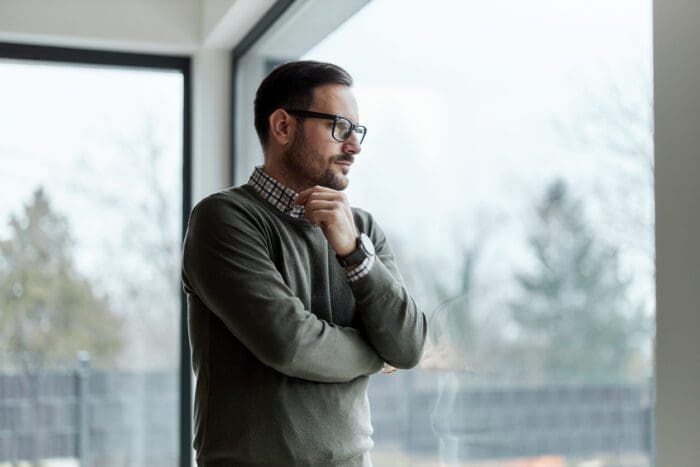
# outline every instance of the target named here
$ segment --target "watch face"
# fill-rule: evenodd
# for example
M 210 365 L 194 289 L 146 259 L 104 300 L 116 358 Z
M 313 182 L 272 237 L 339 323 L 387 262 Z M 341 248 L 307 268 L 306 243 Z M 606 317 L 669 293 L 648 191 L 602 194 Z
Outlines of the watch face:
M 371 240 L 367 235 L 363 233 L 360 237 L 360 242 L 362 247 L 366 252 L 369 255 L 374 255 L 375 253 L 375 249 L 373 244 Z

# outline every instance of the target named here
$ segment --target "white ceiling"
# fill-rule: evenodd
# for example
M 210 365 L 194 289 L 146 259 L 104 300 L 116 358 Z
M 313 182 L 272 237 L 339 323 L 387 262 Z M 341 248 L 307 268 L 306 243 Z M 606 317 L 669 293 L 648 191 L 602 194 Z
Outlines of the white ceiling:
M 32 44 L 142 52 L 190 54 L 202 48 L 231 48 L 239 41 L 273 4 L 273 0 L 40 0 L 0 0 L 0 41 Z

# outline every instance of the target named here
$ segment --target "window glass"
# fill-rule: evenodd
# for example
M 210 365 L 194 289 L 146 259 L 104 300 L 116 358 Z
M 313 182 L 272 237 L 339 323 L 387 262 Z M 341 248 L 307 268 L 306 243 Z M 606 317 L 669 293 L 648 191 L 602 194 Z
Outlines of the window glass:
M 375 446 L 372 454 L 375 465 L 556 466 L 574 465 L 647 466 L 653 461 L 652 353 L 654 304 L 652 84 L 651 79 L 651 2 L 643 1 L 435 1 L 374 0 L 331 30 L 319 30 L 315 42 L 286 51 L 281 44 L 304 18 L 313 18 L 313 1 L 283 17 L 245 58 L 238 76 L 237 144 L 248 144 L 236 160 L 239 184 L 261 160 L 252 132 L 251 94 L 265 71 L 259 64 L 303 58 L 335 62 L 353 74 L 362 123 L 369 130 L 352 170 L 348 195 L 352 204 L 371 211 L 387 233 L 411 292 L 430 319 L 430 343 L 419 369 L 373 376 L 370 387 Z
M 182 202 L 183 77 L 181 72 L 1 60 L 0 115 L 0 281 L 0 464 L 24 462 L 58 465 L 175 465 L 178 458 L 178 400 L 180 296 L 178 279 Z

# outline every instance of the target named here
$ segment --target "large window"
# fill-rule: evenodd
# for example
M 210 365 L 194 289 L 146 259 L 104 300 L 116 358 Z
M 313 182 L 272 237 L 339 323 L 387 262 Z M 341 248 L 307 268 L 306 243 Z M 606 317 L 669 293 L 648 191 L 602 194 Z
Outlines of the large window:
M 179 256 L 182 231 L 185 115 L 186 59 L 119 56 L 118 62 L 141 62 L 139 67 L 0 59 L 0 134 L 0 349 L 0 464 L 32 461 L 32 465 L 167 466 L 178 465 L 180 417 L 181 294 L 179 284 Z M 143 67 L 143 63 L 152 61 L 161 65 Z
M 297 2 L 239 59 L 236 80 L 236 183 L 241 183 L 262 159 L 252 127 L 252 96 L 256 85 L 273 64 L 302 57 L 339 63 L 354 76 L 362 123 L 368 127 L 368 136 L 352 170 L 348 193 L 351 203 L 371 211 L 388 234 L 410 290 L 430 319 L 430 346 L 418 370 L 376 375 L 371 380 L 370 400 L 375 431 L 374 465 L 555 466 L 649 466 L 653 461 L 653 400 L 652 355 L 654 302 L 652 95 L 651 80 L 651 2 L 645 0 L 597 1 L 419 1 L 377 0 L 352 2 L 340 12 L 319 1 Z

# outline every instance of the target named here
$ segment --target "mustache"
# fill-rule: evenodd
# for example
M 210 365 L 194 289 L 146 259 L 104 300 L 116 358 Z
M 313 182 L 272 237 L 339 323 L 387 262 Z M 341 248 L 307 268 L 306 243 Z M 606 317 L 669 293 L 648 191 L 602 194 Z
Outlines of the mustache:
M 354 163 L 354 156 L 351 154 L 342 154 L 334 157 L 334 162 L 343 162 Z

